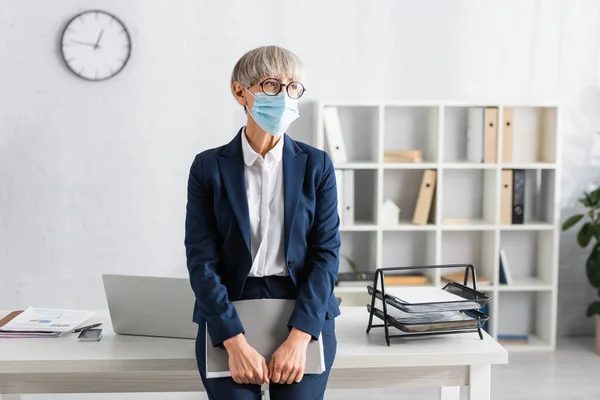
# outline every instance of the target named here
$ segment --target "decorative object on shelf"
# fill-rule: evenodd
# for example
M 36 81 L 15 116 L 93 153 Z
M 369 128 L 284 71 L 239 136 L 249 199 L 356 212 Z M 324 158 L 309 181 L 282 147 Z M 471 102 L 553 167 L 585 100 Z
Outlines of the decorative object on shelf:
M 426 276 L 422 273 L 416 273 L 412 273 L 394 274 L 386 275 L 384 278 L 384 283 L 389 286 L 423 286 L 428 284 L 428 280 Z
M 529 340 L 529 335 L 523 334 L 498 334 L 498 342 L 503 343 L 523 344 L 527 344 Z
M 323 109 L 325 133 L 328 143 L 329 153 L 333 163 L 343 163 L 348 161 L 346 149 L 344 141 L 339 117 L 337 107 L 326 107 Z
M 577 235 L 577 242 L 584 250 L 592 241 L 592 249 L 586 261 L 586 272 L 589 283 L 597 292 L 600 298 L 600 187 L 589 193 L 585 192 L 579 201 L 587 210 L 586 214 L 577 214 L 570 217 L 563 223 L 562 230 L 565 231 L 574 226 L 587 216 L 588 220 L 581 227 Z M 595 316 L 597 318 L 596 327 L 596 352 L 600 356 L 600 299 L 590 303 L 587 312 L 587 317 Z
M 387 199 L 384 203 L 382 207 L 381 214 L 381 224 L 388 225 L 398 225 L 399 222 L 401 209 L 390 199 Z
M 500 250 L 499 273 L 499 283 L 509 285 L 513 283 L 512 275 L 506 254 L 505 250 L 501 248 Z
M 413 217 L 413 223 L 419 225 L 427 225 L 435 191 L 437 171 L 433 170 L 424 170 L 423 176 L 417 201 Z
M 512 224 L 524 224 L 525 188 L 525 170 L 513 170 L 513 186 L 512 184 L 513 189 L 512 200 L 513 204 L 512 211 Z
M 80 13 L 68 21 L 62 33 L 60 47 L 62 58 L 66 65 L 76 76 L 89 81 L 102 81 L 115 76 L 124 68 L 131 56 L 131 38 L 128 31 L 123 22 L 113 15 L 107 12 L 98 10 L 91 10 Z
M 442 274 L 441 279 L 445 282 L 457 282 L 459 283 L 463 281 L 464 277 L 464 272 L 454 272 L 450 273 Z M 491 280 L 485 277 L 478 273 L 477 276 L 477 285 L 491 285 Z M 472 285 L 472 278 L 469 276 L 467 283 Z
M 384 150 L 384 163 L 400 163 L 409 162 L 418 163 L 423 162 L 422 151 L 420 150 Z
M 482 324 L 489 319 L 479 310 L 489 301 L 489 297 L 477 290 L 475 271 L 472 265 L 452 264 L 454 265 L 439 265 L 378 268 L 372 285 L 367 286 L 367 290 L 371 298 L 371 303 L 367 307 L 369 318 L 367 333 L 373 328 L 384 327 L 386 343 L 389 347 L 392 338 L 409 338 L 417 336 L 446 334 L 476 332 L 483 341 Z M 407 287 L 396 291 L 392 294 L 386 293 L 386 272 L 391 274 L 413 270 L 423 271 L 438 268 L 456 268 L 465 267 L 464 284 L 453 282 L 449 283 L 442 288 L 432 287 Z M 403 333 L 391 335 L 388 327 L 398 328 Z M 466 286 L 467 276 L 471 274 L 473 289 Z M 373 315 L 382 320 L 384 324 L 373 324 Z M 380 281 L 382 286 L 377 286 Z
M 345 259 L 353 272 L 344 272 L 338 273 L 337 280 L 335 285 L 337 286 L 341 283 L 352 282 L 366 282 L 374 280 L 375 272 L 360 271 L 355 261 L 351 257 L 344 255 L 340 256 Z

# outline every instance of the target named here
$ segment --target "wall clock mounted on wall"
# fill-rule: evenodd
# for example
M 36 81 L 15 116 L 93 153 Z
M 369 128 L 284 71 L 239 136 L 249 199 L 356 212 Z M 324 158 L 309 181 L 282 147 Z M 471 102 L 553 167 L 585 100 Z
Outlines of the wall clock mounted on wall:
M 66 25 L 61 36 L 61 55 L 68 68 L 76 75 L 83 79 L 90 81 L 103 81 L 116 75 L 126 66 L 131 54 L 131 38 L 125 25 L 117 18 L 109 13 L 98 10 L 89 10 L 81 13 L 73 17 Z

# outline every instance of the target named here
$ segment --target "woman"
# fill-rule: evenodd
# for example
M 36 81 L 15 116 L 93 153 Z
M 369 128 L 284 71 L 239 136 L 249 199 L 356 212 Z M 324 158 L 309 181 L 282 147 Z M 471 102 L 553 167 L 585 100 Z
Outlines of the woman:
M 195 157 L 189 173 L 185 244 L 190 281 L 196 297 L 193 319 L 199 326 L 196 344 L 196 354 L 199 371 L 210 399 L 227 400 L 260 399 L 260 384 L 269 383 L 270 399 L 322 399 L 337 346 L 334 329 L 334 318 L 340 314 L 333 292 L 338 270 L 340 241 L 335 174 L 331 160 L 325 152 L 290 138 L 285 131 L 298 116 L 298 100 L 304 93 L 301 62 L 294 53 L 276 46 L 266 46 L 249 51 L 235 65 L 231 79 L 232 93 L 247 115 L 247 123 L 228 144 L 202 152 Z M 245 341 L 244 330 L 231 301 L 258 298 L 296 299 L 294 311 L 289 321 L 281 321 L 289 327 L 289 335 L 270 360 L 266 360 Z M 224 346 L 228 354 L 232 378 L 205 379 L 205 325 L 213 346 Z M 326 370 L 323 374 L 303 375 L 307 344 L 322 333 Z

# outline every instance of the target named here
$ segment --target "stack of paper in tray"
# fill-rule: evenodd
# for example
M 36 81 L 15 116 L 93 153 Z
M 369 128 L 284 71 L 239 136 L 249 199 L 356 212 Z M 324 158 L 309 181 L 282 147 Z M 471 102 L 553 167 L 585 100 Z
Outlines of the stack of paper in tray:
M 71 331 L 89 319 L 95 313 L 87 311 L 71 310 L 49 309 L 39 309 L 30 307 L 25 310 L 13 311 L 0 320 L 0 338 L 21 338 L 44 337 L 59 337 Z

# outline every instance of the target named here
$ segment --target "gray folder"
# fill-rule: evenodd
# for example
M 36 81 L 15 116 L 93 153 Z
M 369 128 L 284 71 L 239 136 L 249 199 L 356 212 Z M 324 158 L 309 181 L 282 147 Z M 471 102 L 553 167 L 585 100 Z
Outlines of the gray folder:
M 273 299 L 260 299 L 256 300 L 246 300 L 233 302 L 245 331 L 245 337 L 250 346 L 251 346 L 264 357 L 268 365 L 272 355 L 285 340 L 289 334 L 288 322 L 295 305 L 295 300 Z M 206 378 L 213 378 L 227 377 L 231 376 L 228 364 L 228 355 L 225 349 L 213 346 L 207 329 L 206 336 Z M 321 334 L 317 340 L 310 342 L 307 348 L 305 374 L 319 374 L 325 371 L 325 367 L 322 338 Z

